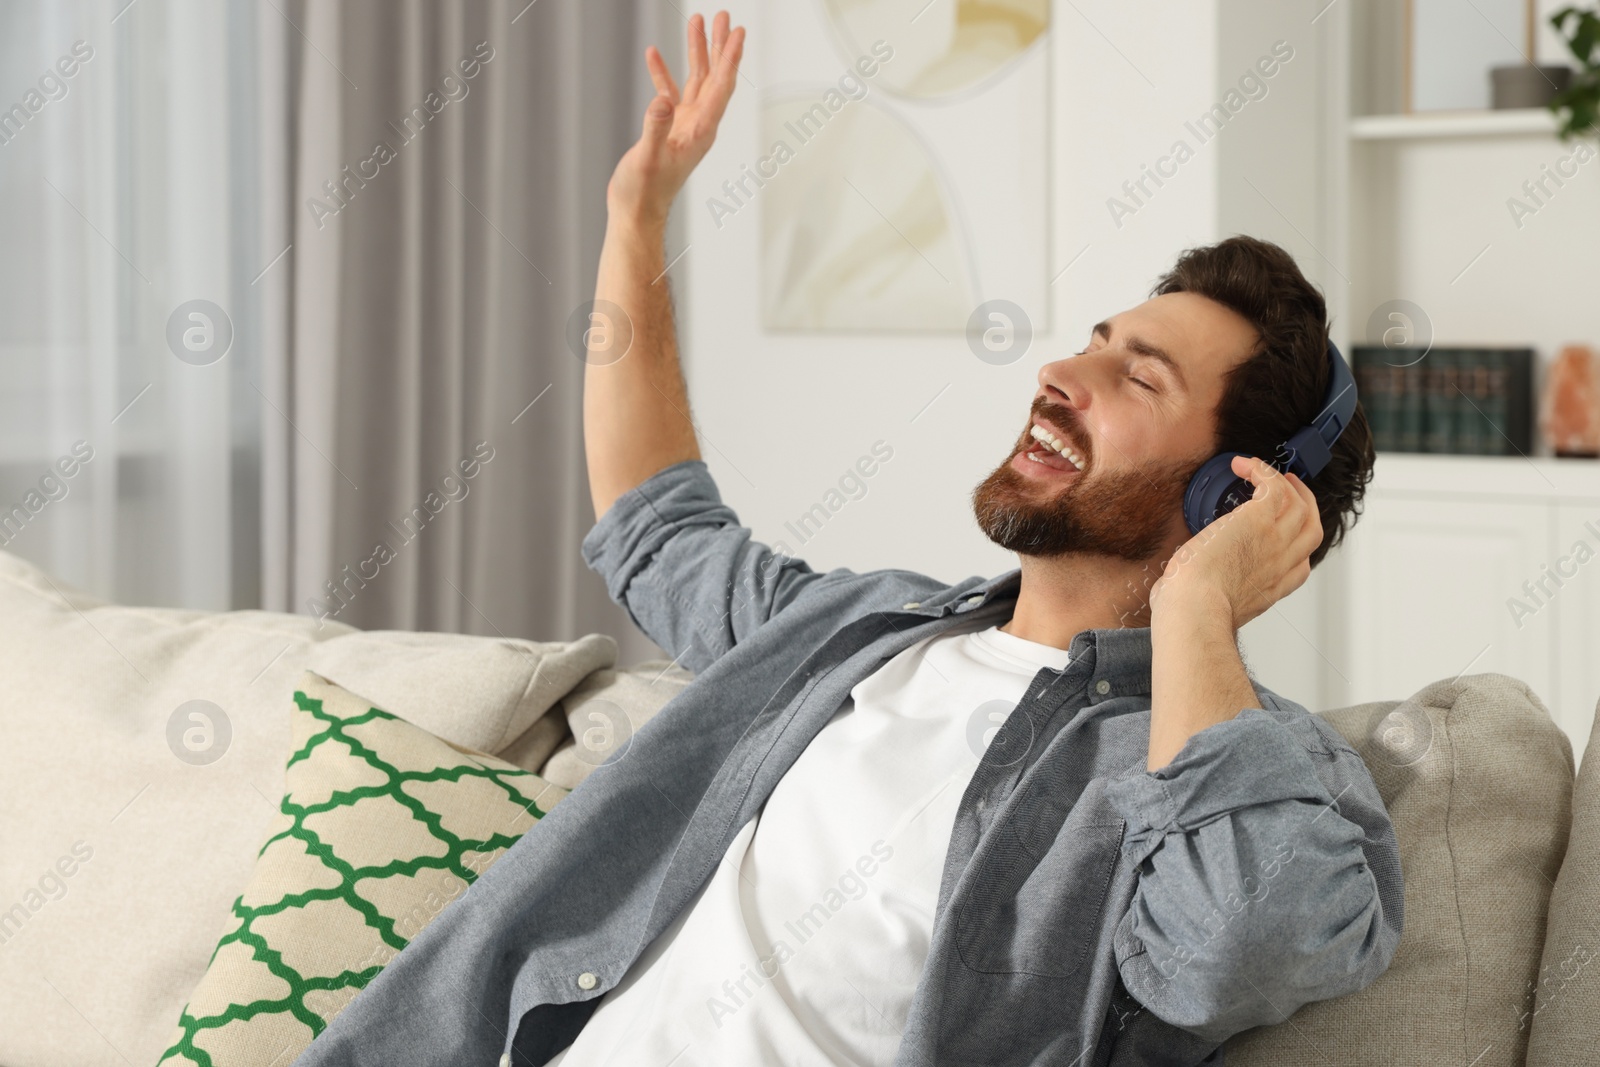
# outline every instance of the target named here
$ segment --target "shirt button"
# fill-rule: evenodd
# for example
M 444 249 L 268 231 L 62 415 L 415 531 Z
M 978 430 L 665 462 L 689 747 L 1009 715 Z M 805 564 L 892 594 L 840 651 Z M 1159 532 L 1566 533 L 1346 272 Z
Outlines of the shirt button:
M 587 990 L 594 988 L 597 983 L 597 978 L 593 973 L 585 972 L 578 976 L 577 983 L 580 988 Z
M 1102 679 L 1096 683 L 1095 688 L 1096 693 L 1103 696 L 1109 693 L 1111 688 L 1110 683 L 1106 680 Z
M 921 603 L 917 601 L 913 601 L 903 605 L 903 610 L 911 611 L 920 608 Z
M 976 809 L 981 812 L 986 808 L 986 798 L 981 797 L 977 800 Z
M 968 598 L 965 603 L 970 606 L 977 605 L 983 601 L 983 595 L 977 595 Z

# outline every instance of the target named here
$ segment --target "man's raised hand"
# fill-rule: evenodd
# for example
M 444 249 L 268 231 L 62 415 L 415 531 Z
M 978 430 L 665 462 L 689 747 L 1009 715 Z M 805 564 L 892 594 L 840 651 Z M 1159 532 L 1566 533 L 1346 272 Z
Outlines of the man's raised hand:
M 656 227 L 664 224 L 671 204 L 692 170 L 709 149 L 735 86 L 745 33 L 743 27 L 731 28 L 728 12 L 720 10 L 714 18 L 709 54 L 702 15 L 691 16 L 688 25 L 689 76 L 680 92 L 658 50 L 652 45 L 646 49 L 646 60 L 657 94 L 646 109 L 641 137 L 620 159 L 607 188 L 607 209 L 612 217 Z

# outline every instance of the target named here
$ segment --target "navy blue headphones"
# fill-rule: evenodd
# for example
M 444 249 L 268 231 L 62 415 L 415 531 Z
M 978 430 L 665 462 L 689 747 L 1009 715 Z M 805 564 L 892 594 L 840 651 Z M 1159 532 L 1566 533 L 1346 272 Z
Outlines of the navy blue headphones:
M 1329 339 L 1327 348 L 1330 364 L 1329 385 L 1319 414 L 1278 447 L 1272 466 L 1283 472 L 1293 471 L 1304 481 L 1308 481 L 1322 471 L 1331 457 L 1331 447 L 1350 422 L 1357 406 L 1357 390 L 1352 372 L 1336 345 Z M 1183 499 L 1184 516 L 1191 534 L 1198 534 L 1204 527 L 1250 499 L 1253 493 L 1252 484 L 1231 471 L 1231 459 L 1243 453 L 1227 452 L 1212 457 L 1201 466 L 1190 480 Z

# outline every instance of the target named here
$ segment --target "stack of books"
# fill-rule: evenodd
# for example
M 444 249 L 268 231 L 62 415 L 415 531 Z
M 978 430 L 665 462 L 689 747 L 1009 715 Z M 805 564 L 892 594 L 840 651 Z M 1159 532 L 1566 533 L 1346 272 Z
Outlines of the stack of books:
M 1533 454 L 1533 352 L 1532 348 L 1435 347 L 1422 354 L 1410 349 L 1358 344 L 1352 348 L 1352 365 L 1361 401 L 1373 433 L 1375 449 L 1383 451 L 1493 455 Z

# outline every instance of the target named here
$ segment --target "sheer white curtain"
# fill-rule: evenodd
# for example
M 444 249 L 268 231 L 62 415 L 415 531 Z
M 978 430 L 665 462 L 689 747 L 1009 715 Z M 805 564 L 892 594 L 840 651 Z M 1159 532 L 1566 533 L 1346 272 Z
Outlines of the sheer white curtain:
M 101 596 L 129 603 L 317 611 L 366 628 L 438 629 L 556 639 L 597 631 L 617 636 L 624 661 L 657 654 L 582 564 L 578 543 L 591 524 L 581 440 L 582 363 L 565 345 L 568 315 L 593 292 L 609 170 L 634 138 L 651 91 L 641 58 L 648 41 L 681 53 L 684 19 L 670 0 L 143 0 L 3 0 L 0 16 L 0 404 L 0 545 Z M 404 536 L 408 515 L 451 491 L 482 440 L 495 456 L 419 537 Z M 370 163 L 377 142 L 391 144 L 396 158 Z M 395 556 L 371 563 L 378 541 Z
M 219 609 L 259 603 L 259 472 L 261 288 L 251 285 L 269 257 L 260 242 L 260 46 L 256 5 L 208 0 L 73 2 L 8 0 L 0 9 L 0 325 L 0 545 L 99 595 L 128 602 Z

